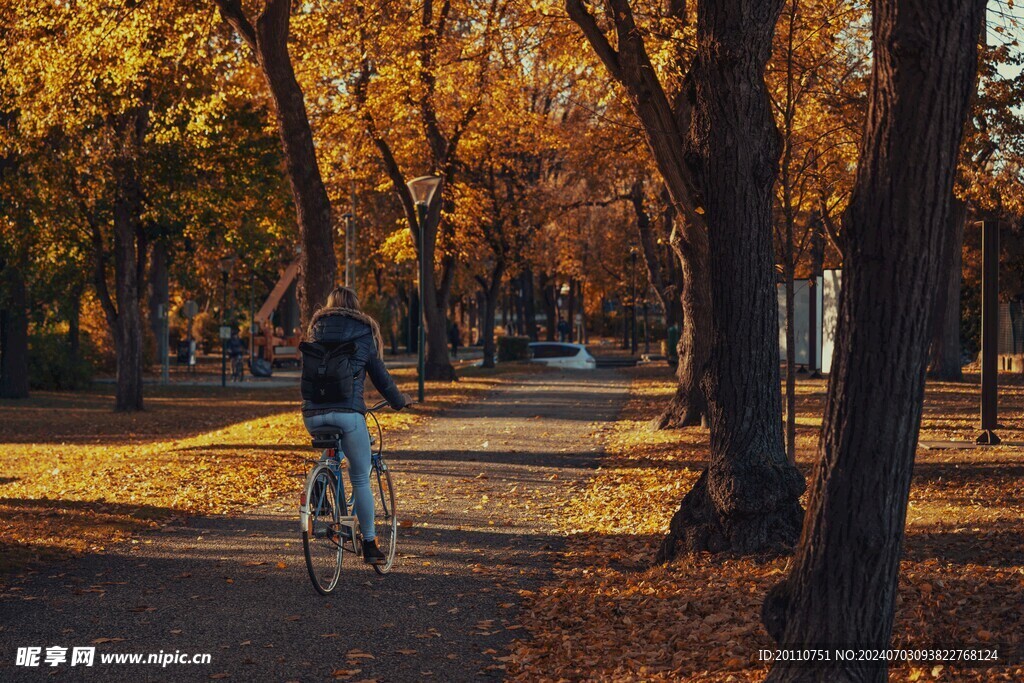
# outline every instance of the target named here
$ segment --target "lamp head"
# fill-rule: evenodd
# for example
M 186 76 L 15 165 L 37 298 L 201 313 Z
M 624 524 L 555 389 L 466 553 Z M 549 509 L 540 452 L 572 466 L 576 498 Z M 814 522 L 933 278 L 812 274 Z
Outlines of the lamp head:
M 435 175 L 424 175 L 406 182 L 412 196 L 414 202 L 418 205 L 425 205 L 429 206 L 437 190 L 440 186 L 442 182 L 442 177 Z

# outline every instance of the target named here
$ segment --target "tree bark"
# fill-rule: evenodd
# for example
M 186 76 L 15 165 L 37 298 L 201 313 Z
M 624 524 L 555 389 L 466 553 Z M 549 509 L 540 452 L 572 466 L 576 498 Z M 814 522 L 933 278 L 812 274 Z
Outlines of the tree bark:
M 708 401 L 711 449 L 710 464 L 677 511 L 657 557 L 667 560 L 683 550 L 752 552 L 790 547 L 799 536 L 802 514 L 799 498 L 804 488 L 803 476 L 786 458 L 782 443 L 777 310 L 772 221 L 773 186 L 779 151 L 763 75 L 782 2 L 704 0 L 698 10 L 698 51 L 693 70 L 697 98 L 693 133 L 701 161 L 708 226 L 711 282 L 713 348 L 703 384 Z
M 277 114 L 278 131 L 285 156 L 287 173 L 294 198 L 301 243 L 298 295 L 303 329 L 316 310 L 324 304 L 328 295 L 335 285 L 337 264 L 334 248 L 330 203 L 322 180 L 303 93 L 296 79 L 288 47 L 291 0 L 268 0 L 253 25 L 246 16 L 239 0 L 215 0 L 222 16 L 249 46 L 266 80 Z
M 554 285 L 551 280 L 550 276 L 546 273 L 542 272 L 540 275 L 540 283 L 546 322 L 545 341 L 555 341 L 556 330 L 558 319 L 556 303 L 557 295 L 554 290 Z
M 435 381 L 453 381 L 457 378 L 448 353 L 448 330 L 447 305 L 452 283 L 451 278 L 454 273 L 453 263 L 445 263 L 439 289 L 433 265 L 437 244 L 438 229 L 442 201 L 436 198 L 431 208 L 425 233 L 425 244 L 416 244 L 428 266 L 425 270 L 424 287 L 424 307 L 426 323 L 426 342 L 425 379 Z
M 483 293 L 484 307 L 482 325 L 483 359 L 482 368 L 495 368 L 495 326 L 497 309 L 505 267 L 503 263 L 499 261 L 493 267 L 489 281 L 481 277 L 477 279 Z
M 148 320 L 155 344 L 156 350 L 154 357 L 159 354 L 160 344 L 160 338 L 163 333 L 163 324 L 159 314 L 159 309 L 161 305 L 167 306 L 169 301 L 169 278 L 166 246 L 162 239 L 154 241 L 151 251 L 149 273 Z
M 672 317 L 670 311 L 678 305 L 682 316 L 681 334 L 677 347 L 678 359 L 676 392 L 663 411 L 653 422 L 656 429 L 678 428 L 701 424 L 706 411 L 706 400 L 700 384 L 701 375 L 710 354 L 710 335 L 695 332 L 710 329 L 709 303 L 694 299 L 708 293 L 695 286 L 691 291 L 684 283 L 673 280 L 671 274 L 662 274 L 650 217 L 644 206 L 643 182 L 639 181 L 632 186 L 629 197 L 634 209 L 639 240 L 650 283 L 666 312 L 666 322 Z M 701 266 L 693 262 L 702 256 L 698 253 L 689 258 L 682 250 L 681 231 L 677 229 L 675 212 L 670 204 L 665 216 L 670 228 L 670 243 L 684 273 L 700 270 Z
M 696 58 L 672 106 L 656 74 L 627 0 L 605 0 L 617 37 L 615 49 L 581 0 L 567 0 L 568 15 L 579 25 L 611 75 L 623 84 L 631 105 L 642 124 L 650 149 L 679 212 L 683 218 L 679 244 L 684 260 L 684 322 L 679 356 L 706 338 L 712 347 L 706 366 L 695 370 L 707 397 L 711 439 L 710 465 L 684 499 L 656 556 L 662 562 L 682 552 L 719 551 L 755 552 L 792 545 L 798 538 L 802 513 L 798 500 L 805 486 L 801 473 L 786 460 L 782 445 L 779 363 L 771 217 L 772 192 L 779 152 L 763 76 L 782 2 L 706 0 L 699 4 Z
M 896 600 L 898 570 L 923 398 L 934 290 L 939 281 L 945 244 L 949 239 L 950 202 L 958 149 L 974 80 L 978 37 L 985 6 L 984 0 L 875 0 L 873 22 L 873 70 L 870 84 L 868 114 L 855 184 L 843 226 L 845 258 L 835 353 L 819 449 L 820 462 L 814 473 L 804 531 L 789 577 L 769 592 L 762 613 L 768 631 L 783 647 L 887 648 L 891 638 Z M 769 673 L 768 681 L 884 682 L 888 679 L 887 668 L 875 662 L 833 662 L 777 663 Z
M 137 162 L 148 123 L 148 111 L 140 109 L 124 117 L 124 154 L 116 165 L 116 195 L 113 212 L 115 284 L 117 310 L 112 323 L 116 360 L 116 386 L 115 411 L 138 411 L 143 409 L 143 332 L 140 302 L 142 291 L 140 286 L 145 267 L 145 245 L 141 243 L 142 192 L 138 176 Z
M 647 142 L 668 190 L 677 218 L 674 228 L 673 246 L 683 274 L 682 310 L 683 318 L 678 350 L 680 361 L 677 371 L 679 388 L 663 416 L 666 426 L 698 423 L 706 410 L 701 381 L 708 368 L 712 339 L 711 324 L 711 298 L 708 248 L 708 226 L 700 206 L 700 171 L 693 166 L 687 128 L 692 111 L 692 85 L 685 85 L 674 106 L 670 104 L 644 46 L 642 33 L 636 26 L 628 0 L 606 0 L 607 9 L 614 22 L 619 49 L 614 48 L 580 0 L 566 0 L 567 14 L 579 26 L 611 75 L 624 86 L 634 113 L 642 124 Z M 684 3 L 675 3 L 672 13 L 682 20 L 686 20 Z M 628 334 L 627 322 L 623 331 L 624 340 Z
M 963 380 L 961 363 L 960 330 L 961 313 L 960 298 L 962 271 L 962 248 L 964 231 L 967 217 L 966 203 L 954 197 L 951 203 L 950 219 L 951 237 L 946 248 L 946 257 L 943 261 L 936 296 L 930 360 L 928 376 L 934 379 L 958 382 Z
M 67 305 L 68 306 L 67 313 L 68 329 L 67 338 L 69 358 L 73 367 L 77 367 L 82 360 L 81 349 L 81 299 L 83 286 L 76 286 L 69 297 Z
M 141 223 L 143 199 L 137 166 L 149 121 L 149 109 L 142 105 L 118 117 L 112 124 L 119 140 L 121 150 L 112 167 L 115 180 L 115 194 L 113 206 L 114 255 L 114 297 L 109 290 L 107 280 L 108 257 L 100 224 L 94 215 L 86 211 L 84 217 L 90 226 L 93 251 L 93 283 L 113 338 L 115 347 L 116 377 L 115 411 L 139 411 L 143 409 L 143 331 L 140 305 L 146 262 L 146 246 Z
M 29 372 L 28 293 L 24 278 L 20 269 L 9 263 L 2 269 L 3 281 L 0 291 L 5 295 L 4 300 L 0 302 L 0 398 L 11 399 L 29 398 L 30 383 Z
M 536 320 L 534 281 L 533 271 L 529 268 L 525 268 L 521 275 L 523 297 L 526 334 L 532 341 L 538 341 L 538 332 Z
M 657 421 L 658 428 L 677 428 L 704 424 L 707 417 L 707 400 L 701 381 L 707 370 L 711 353 L 711 332 L 712 327 L 710 294 L 710 284 L 707 277 L 699 275 L 708 271 L 707 255 L 703 246 L 693 250 L 683 238 L 683 232 L 674 225 L 670 238 L 670 244 L 679 263 L 682 276 L 682 290 L 679 296 L 682 314 L 680 336 L 677 346 L 678 365 L 676 371 L 678 384 L 675 394 Z

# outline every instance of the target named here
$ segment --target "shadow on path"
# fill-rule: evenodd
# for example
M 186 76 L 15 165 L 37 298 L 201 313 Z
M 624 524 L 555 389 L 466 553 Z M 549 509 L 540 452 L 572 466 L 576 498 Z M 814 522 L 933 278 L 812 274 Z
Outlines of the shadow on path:
M 326 598 L 315 593 L 306 574 L 297 519 L 298 481 L 293 495 L 238 516 L 194 518 L 65 565 L 47 567 L 13 582 L 0 597 L 0 681 L 39 680 L 44 672 L 12 667 L 17 646 L 88 646 L 96 639 L 99 652 L 136 653 L 164 652 L 211 653 L 212 665 L 173 665 L 157 672 L 151 667 L 106 665 L 100 675 L 104 681 L 195 680 L 228 673 L 232 680 L 325 680 L 333 676 L 386 681 L 473 681 L 504 676 L 502 657 L 514 637 L 525 634 L 516 608 L 522 590 L 534 590 L 547 578 L 564 542 L 556 524 L 563 488 L 585 480 L 600 454 L 599 424 L 614 421 L 625 398 L 628 381 L 614 372 L 553 373 L 521 379 L 510 377 L 485 399 L 429 419 L 412 430 L 384 435 L 398 495 L 400 557 L 393 573 L 383 578 L 347 555 L 340 589 Z M 60 666 L 60 680 L 96 680 L 100 665 L 89 671 Z M 276 444 L 265 451 L 296 447 Z M 137 514 L 161 513 L 140 507 Z

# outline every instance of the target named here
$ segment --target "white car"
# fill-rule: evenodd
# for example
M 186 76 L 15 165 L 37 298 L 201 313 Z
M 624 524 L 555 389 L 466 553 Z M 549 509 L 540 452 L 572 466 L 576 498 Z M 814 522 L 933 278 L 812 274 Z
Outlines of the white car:
M 596 368 L 596 360 L 587 350 L 585 346 L 581 344 L 558 342 L 534 342 L 529 344 L 532 354 L 533 361 L 556 367 L 571 369 L 592 370 Z

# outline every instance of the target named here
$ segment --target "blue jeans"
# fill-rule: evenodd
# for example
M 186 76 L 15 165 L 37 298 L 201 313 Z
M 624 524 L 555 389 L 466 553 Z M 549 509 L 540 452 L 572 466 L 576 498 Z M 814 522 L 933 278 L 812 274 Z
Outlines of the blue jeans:
M 305 417 L 304 422 L 308 431 L 323 427 L 336 427 L 341 434 L 341 445 L 349 464 L 350 479 L 353 490 L 355 511 L 363 537 L 367 541 L 375 540 L 374 513 L 374 500 L 369 484 L 369 474 L 371 466 L 371 448 L 369 435 L 364 416 L 357 412 L 337 412 Z

